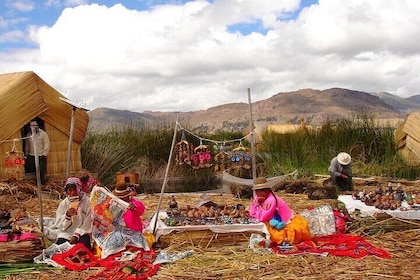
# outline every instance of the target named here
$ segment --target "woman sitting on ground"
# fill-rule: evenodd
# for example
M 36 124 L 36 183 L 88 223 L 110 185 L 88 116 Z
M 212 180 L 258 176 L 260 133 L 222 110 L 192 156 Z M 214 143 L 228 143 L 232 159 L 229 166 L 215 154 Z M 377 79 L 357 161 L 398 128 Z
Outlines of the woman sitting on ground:
M 270 235 L 270 240 L 273 245 L 282 244 L 294 244 L 309 240 L 311 239 L 309 225 L 306 219 L 302 216 L 293 213 L 293 212 L 284 200 L 274 194 L 271 188 L 267 183 L 267 179 L 263 177 L 258 177 L 255 181 L 253 189 L 255 191 L 254 198 L 250 206 L 249 214 L 261 222 L 265 223 Z
M 125 202 L 129 203 L 128 207 L 126 212 L 125 212 L 123 217 L 127 228 L 134 231 L 142 232 L 143 228 L 143 222 L 141 216 L 145 211 L 145 207 L 143 203 L 139 200 L 135 199 L 133 196 L 135 193 L 132 188 L 129 187 L 125 181 L 118 181 L 113 192 L 114 195 Z

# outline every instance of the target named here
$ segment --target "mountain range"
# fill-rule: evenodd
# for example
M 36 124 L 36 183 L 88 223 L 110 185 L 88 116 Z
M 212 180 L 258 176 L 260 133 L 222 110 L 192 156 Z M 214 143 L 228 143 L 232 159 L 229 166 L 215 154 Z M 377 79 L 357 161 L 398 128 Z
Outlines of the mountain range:
M 191 131 L 198 133 L 216 133 L 222 131 L 235 132 L 249 130 L 250 112 L 250 106 L 252 110 L 252 118 L 254 122 L 263 122 L 267 124 L 299 124 L 303 119 L 306 124 L 318 125 L 328 120 L 340 118 L 353 118 L 359 116 L 371 116 L 377 119 L 404 119 L 409 113 L 420 110 L 420 95 L 403 98 L 385 92 L 371 93 L 339 88 L 332 88 L 324 90 L 306 89 L 289 92 L 280 92 L 267 99 L 254 102 L 251 105 L 247 103 L 232 103 L 220 105 L 203 110 L 184 112 L 171 112 L 145 111 L 141 113 L 107 108 L 98 108 L 89 112 L 90 117 L 89 130 L 102 131 L 129 125 L 137 127 L 154 126 L 164 122 L 173 122 L 177 119 L 181 125 Z

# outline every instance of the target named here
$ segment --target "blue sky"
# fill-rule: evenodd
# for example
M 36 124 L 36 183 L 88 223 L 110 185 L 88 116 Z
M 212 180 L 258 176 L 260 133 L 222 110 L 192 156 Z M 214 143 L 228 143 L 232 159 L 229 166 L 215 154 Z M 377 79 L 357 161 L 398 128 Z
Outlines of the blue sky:
M 403 97 L 419 94 L 420 41 L 412 39 L 420 37 L 420 29 L 414 28 L 420 24 L 420 1 L 414 0 L 239 0 L 198 0 L 194 1 L 162 0 L 93 1 L 83 0 L 1 0 L 0 5 L 0 74 L 21 71 L 33 71 L 68 98 L 82 103 L 90 109 L 105 107 L 141 112 L 146 111 L 184 111 L 204 109 L 221 104 L 247 101 L 246 90 L 250 87 L 253 101 L 267 98 L 279 92 L 299 90 L 304 88 L 323 89 L 338 87 L 375 93 L 386 92 Z

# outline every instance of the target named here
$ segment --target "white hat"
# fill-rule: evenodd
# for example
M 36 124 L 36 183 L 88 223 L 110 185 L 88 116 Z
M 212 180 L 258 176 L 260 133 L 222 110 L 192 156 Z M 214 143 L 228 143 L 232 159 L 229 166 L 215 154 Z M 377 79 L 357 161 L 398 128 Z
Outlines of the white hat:
M 350 164 L 351 160 L 351 156 L 347 153 L 343 152 L 340 152 L 337 156 L 337 158 L 338 162 L 342 165 L 346 165 Z

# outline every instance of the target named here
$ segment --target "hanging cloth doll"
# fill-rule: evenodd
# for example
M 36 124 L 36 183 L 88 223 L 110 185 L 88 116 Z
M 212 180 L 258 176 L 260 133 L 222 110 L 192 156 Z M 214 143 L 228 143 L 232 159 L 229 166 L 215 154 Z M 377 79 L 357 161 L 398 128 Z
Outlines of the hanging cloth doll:
M 7 151 L 5 155 L 5 159 L 4 163 L 6 168 L 6 173 L 10 174 L 9 175 L 9 179 L 23 180 L 25 160 L 23 152 L 17 150 L 16 148 L 16 144 L 19 140 L 14 138 L 13 143 L 12 150 L 8 152 Z

